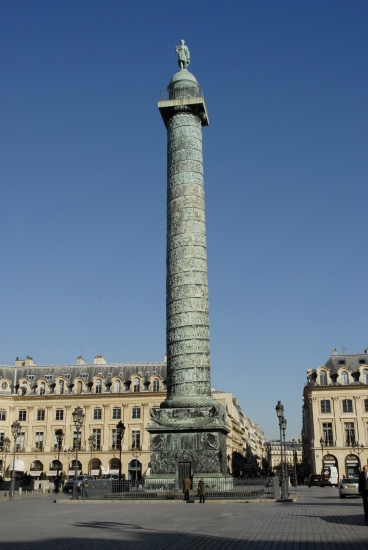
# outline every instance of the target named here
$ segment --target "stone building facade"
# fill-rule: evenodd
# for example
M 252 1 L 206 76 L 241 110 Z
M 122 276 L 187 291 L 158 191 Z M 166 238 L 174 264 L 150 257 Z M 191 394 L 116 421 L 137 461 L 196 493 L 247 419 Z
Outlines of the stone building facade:
M 56 476 L 58 456 L 55 431 L 62 428 L 64 435 L 60 457 L 60 469 L 70 476 L 74 475 L 75 459 L 76 430 L 72 420 L 72 412 L 77 407 L 81 407 L 85 415 L 80 438 L 79 471 L 96 475 L 103 473 L 119 473 L 119 451 L 116 434 L 116 425 L 121 420 L 126 428 L 122 446 L 122 472 L 127 479 L 139 478 L 146 473 L 150 459 L 149 435 L 145 429 L 149 422 L 149 412 L 152 407 L 157 407 L 166 398 L 166 363 L 107 363 L 102 356 L 97 355 L 93 364 L 86 364 L 82 357 L 78 358 L 75 365 L 39 366 L 29 357 L 24 360 L 17 359 L 14 367 L 0 366 L 0 433 L 1 471 L 4 469 L 3 441 L 6 436 L 11 438 L 11 452 L 14 448 L 10 425 L 15 421 L 19 421 L 22 427 L 21 436 L 17 439 L 16 468 L 38 478 L 43 471 L 49 477 Z M 88 440 L 91 435 L 95 436 L 96 444 L 91 453 Z M 12 451 L 7 457 L 7 474 L 13 458 Z
M 285 442 L 286 454 L 285 459 L 286 457 L 287 470 L 291 473 L 294 469 L 294 456 L 296 452 L 296 464 L 302 464 L 303 460 L 303 448 L 301 439 L 293 439 Z M 267 460 L 269 468 L 272 472 L 276 473 L 280 473 L 281 455 L 281 449 L 280 440 L 271 440 L 267 442 Z M 282 451 L 284 455 L 284 446 Z
M 27 473 L 37 478 L 44 472 L 50 479 L 56 475 L 58 454 L 55 436 L 55 430 L 62 429 L 64 433 L 59 468 L 69 476 L 74 475 L 76 430 L 72 420 L 72 413 L 77 406 L 81 407 L 85 415 L 80 440 L 81 450 L 78 457 L 80 464 L 79 471 L 96 475 L 103 473 L 119 473 L 119 451 L 116 438 L 116 425 L 121 420 L 126 427 L 122 448 L 122 472 L 127 479 L 136 479 L 147 474 L 151 457 L 149 434 L 144 430 L 150 423 L 150 408 L 159 407 L 166 397 L 166 361 L 155 363 L 108 363 L 98 354 L 92 364 L 86 364 L 82 357 L 77 358 L 75 365 L 37 365 L 32 358 L 17 359 L 14 366 L 0 366 L 0 473 L 5 469 L 9 478 L 9 467 L 13 461 L 13 441 L 10 426 L 15 421 L 19 421 L 23 431 L 17 442 L 16 463 L 19 473 Z M 226 412 L 226 422 L 229 429 L 226 439 L 227 464 L 231 473 L 238 475 L 239 471 L 233 468 L 233 457 L 238 453 L 257 466 L 261 464 L 260 458 L 264 442 L 264 435 L 260 428 L 249 419 L 230 392 L 216 392 L 212 388 L 212 396 Z M 4 437 L 11 438 L 11 452 L 5 457 L 3 450 Z M 92 435 L 96 436 L 96 447 L 92 451 L 92 464 L 88 438 Z
M 322 467 L 336 466 L 340 477 L 358 473 L 362 465 L 368 463 L 368 348 L 361 354 L 339 354 L 335 348 L 325 365 L 307 371 L 307 383 L 304 389 L 303 420 L 303 444 L 304 460 L 309 466 L 311 473 L 321 473 Z

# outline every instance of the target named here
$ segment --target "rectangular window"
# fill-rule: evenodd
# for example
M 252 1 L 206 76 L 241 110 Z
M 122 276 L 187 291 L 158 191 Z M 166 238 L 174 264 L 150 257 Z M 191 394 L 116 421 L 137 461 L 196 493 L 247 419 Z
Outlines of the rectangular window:
M 96 420 L 101 420 L 102 418 L 102 409 L 100 408 L 95 408 L 93 411 L 93 419 Z
M 140 407 L 133 407 L 132 410 L 132 418 L 135 419 L 139 419 L 141 415 L 140 414 L 141 410 Z
M 43 432 L 36 432 L 35 437 L 35 446 L 36 450 L 38 450 L 42 451 L 43 447 Z
M 321 413 L 331 413 L 331 411 L 330 400 L 322 400 L 321 403 Z
M 368 412 L 368 399 L 365 399 L 364 402 L 365 412 Z
M 333 440 L 332 423 L 323 423 L 322 428 L 323 426 L 323 433 L 324 445 L 327 446 L 333 446 Z
M 343 412 L 346 413 L 352 413 L 353 411 L 353 405 L 352 400 L 346 399 L 342 401 L 343 405 Z
M 135 449 L 140 448 L 140 430 L 138 429 L 133 429 L 132 432 L 132 448 Z
M 115 419 L 121 419 L 121 409 L 119 408 L 113 408 L 112 413 L 112 418 Z
M 78 432 L 76 431 L 74 431 L 73 434 L 73 450 L 75 450 L 78 443 L 78 449 L 80 449 L 81 443 L 81 432 L 79 432 L 79 437 L 77 440 L 77 436 Z
M 6 410 L 0 410 L 0 421 L 6 421 Z
M 26 421 L 26 410 L 19 410 L 18 419 L 20 421 Z
M 25 433 L 26 432 L 21 432 L 17 439 L 16 440 L 16 450 L 17 452 L 24 451 Z
M 345 428 L 346 444 L 347 446 L 351 446 L 355 444 L 355 432 L 354 423 L 352 422 L 349 422 L 345 423 Z
M 44 421 L 45 419 L 45 410 L 43 409 L 39 409 L 41 410 L 37 410 L 37 421 Z
M 4 450 L 3 449 L 4 441 L 4 432 L 0 432 L 0 451 Z
M 92 432 L 95 437 L 95 449 L 97 450 L 101 450 L 101 429 L 93 429 Z
M 55 416 L 55 420 L 63 420 L 63 411 L 64 413 L 63 409 L 56 409 Z
M 50 381 L 53 379 L 53 375 L 46 375 L 44 376 L 45 380 Z

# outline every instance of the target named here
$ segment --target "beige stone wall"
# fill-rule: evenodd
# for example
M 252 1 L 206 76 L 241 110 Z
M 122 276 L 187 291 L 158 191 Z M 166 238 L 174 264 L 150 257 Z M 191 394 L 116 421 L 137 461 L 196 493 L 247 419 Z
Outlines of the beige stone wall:
M 93 451 L 92 456 L 100 460 L 105 471 L 109 472 L 109 461 L 114 457 L 119 458 L 119 450 L 112 450 L 112 431 L 120 420 L 113 418 L 113 408 L 121 409 L 121 419 L 126 428 L 122 448 L 122 472 L 128 477 L 128 463 L 136 457 L 142 464 L 142 475 L 146 472 L 150 458 L 149 435 L 145 428 L 149 422 L 149 408 L 159 406 L 166 396 L 166 391 L 154 392 L 146 391 L 138 392 L 88 394 L 5 396 L 0 396 L 0 409 L 6 411 L 6 421 L 0 421 L 0 431 L 12 439 L 11 452 L 7 458 L 7 466 L 12 461 L 14 444 L 11 434 L 10 426 L 14 421 L 18 421 L 20 410 L 26 410 L 26 420 L 20 422 L 25 435 L 24 450 L 16 453 L 16 457 L 22 460 L 25 465 L 25 471 L 30 472 L 31 463 L 35 460 L 40 460 L 44 465 L 43 471 L 48 473 L 50 463 L 57 458 L 57 453 L 54 449 L 54 431 L 61 428 L 65 434 L 62 449 L 68 449 L 73 447 L 73 434 L 75 427 L 72 421 L 72 412 L 78 406 L 82 408 L 85 415 L 81 436 L 81 446 L 83 450 L 79 452 L 79 459 L 82 464 L 83 473 L 88 473 L 91 454 L 88 445 L 88 438 L 92 433 L 93 429 L 101 429 L 101 450 Z M 142 452 L 136 456 L 132 450 L 132 429 L 140 429 Z M 43 451 L 35 450 L 36 432 L 43 432 Z M 68 471 L 68 457 L 62 452 L 60 456 L 64 471 Z M 140 419 L 134 419 L 132 413 L 133 407 L 140 407 Z M 101 409 L 102 419 L 94 419 L 94 409 Z M 44 420 L 37 420 L 37 414 L 38 410 L 45 410 Z M 63 420 L 56 420 L 56 410 L 63 410 Z M 69 454 L 70 461 L 76 456 Z

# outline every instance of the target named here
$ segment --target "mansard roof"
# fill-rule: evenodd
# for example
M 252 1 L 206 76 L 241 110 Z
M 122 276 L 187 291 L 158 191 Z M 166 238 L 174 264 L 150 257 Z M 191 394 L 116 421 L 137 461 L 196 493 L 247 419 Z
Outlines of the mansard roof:
M 358 354 L 346 354 L 342 355 L 333 353 L 325 364 L 325 365 L 329 370 L 331 375 L 337 373 L 339 369 L 345 367 L 351 370 L 352 373 L 357 372 L 362 365 L 367 364 L 368 368 L 368 353 Z
M 115 377 L 119 377 L 124 380 L 128 380 L 135 375 L 139 376 L 146 380 L 155 375 L 166 381 L 166 363 L 162 362 L 154 362 L 144 363 L 140 363 L 117 363 L 95 364 L 61 365 L 44 365 L 22 366 L 0 366 L 0 378 L 5 378 L 13 382 L 15 375 L 17 382 L 22 378 L 33 376 L 32 380 L 35 384 L 39 380 L 51 375 L 53 380 L 61 376 L 68 375 L 65 377 L 71 380 L 82 377 L 87 382 L 92 381 L 95 376 L 100 376 L 106 383 Z

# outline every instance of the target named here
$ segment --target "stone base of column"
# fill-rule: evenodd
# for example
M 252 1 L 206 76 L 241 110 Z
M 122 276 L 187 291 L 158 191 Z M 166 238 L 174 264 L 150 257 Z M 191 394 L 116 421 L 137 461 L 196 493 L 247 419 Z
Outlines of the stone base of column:
M 227 476 L 226 443 L 226 436 L 229 431 L 225 421 L 225 411 L 217 403 L 217 407 L 201 408 L 183 408 L 163 409 L 157 408 L 151 409 L 151 422 L 147 428 L 150 434 L 151 468 L 150 479 L 154 478 L 158 479 L 168 475 L 175 483 L 176 487 L 180 487 L 183 478 L 187 475 L 193 479 L 198 479 L 202 476 L 223 478 Z

